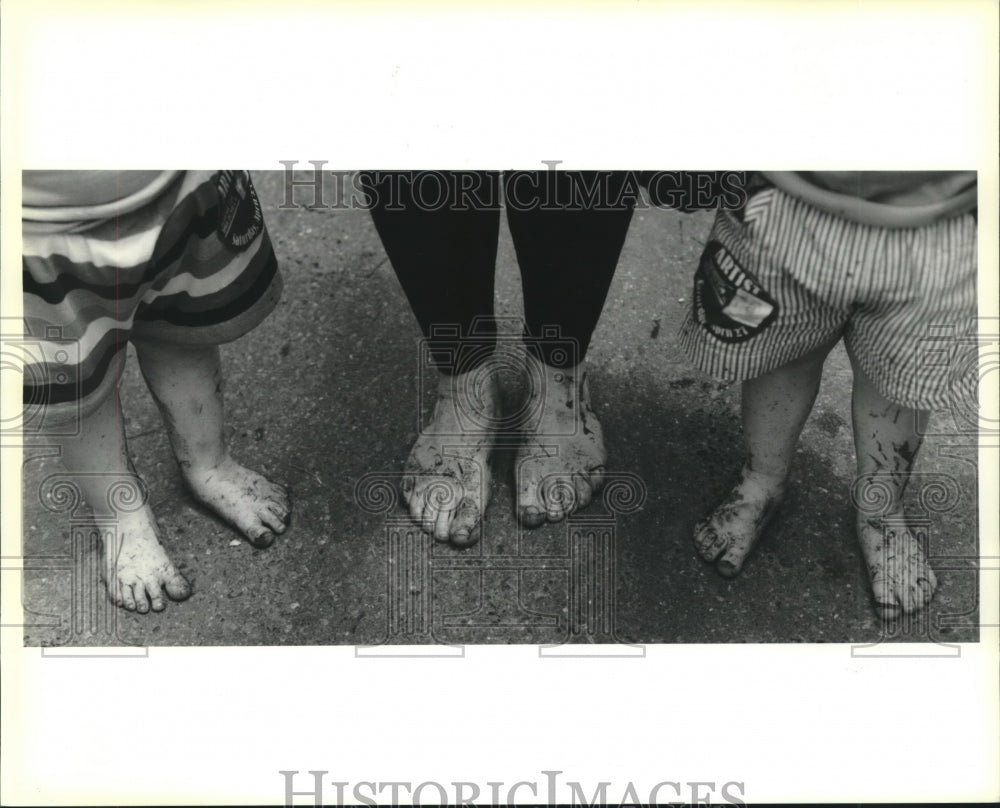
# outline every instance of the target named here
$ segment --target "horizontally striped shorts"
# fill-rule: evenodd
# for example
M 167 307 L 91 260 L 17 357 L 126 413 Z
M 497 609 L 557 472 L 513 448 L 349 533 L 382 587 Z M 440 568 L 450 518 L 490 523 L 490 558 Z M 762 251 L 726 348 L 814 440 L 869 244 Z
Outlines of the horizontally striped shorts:
M 978 379 L 974 362 L 956 361 L 976 332 L 977 291 L 976 220 L 970 213 L 917 229 L 888 229 L 857 224 L 818 210 L 772 187 L 753 195 L 742 211 L 719 210 L 696 272 L 692 307 L 681 329 L 681 344 L 691 361 L 702 371 L 731 382 L 759 377 L 843 336 L 846 346 L 882 395 L 900 405 L 923 409 L 946 408 L 958 402 L 976 402 Z
M 125 362 L 127 342 L 134 336 L 187 344 L 220 344 L 240 337 L 260 323 L 277 304 L 283 285 L 255 191 L 246 172 L 236 171 L 183 171 L 155 198 L 136 211 L 95 222 L 56 223 L 23 220 L 23 295 L 26 343 L 30 338 L 30 350 L 25 351 L 24 382 L 25 412 L 43 410 L 48 421 L 90 413 L 116 389 Z

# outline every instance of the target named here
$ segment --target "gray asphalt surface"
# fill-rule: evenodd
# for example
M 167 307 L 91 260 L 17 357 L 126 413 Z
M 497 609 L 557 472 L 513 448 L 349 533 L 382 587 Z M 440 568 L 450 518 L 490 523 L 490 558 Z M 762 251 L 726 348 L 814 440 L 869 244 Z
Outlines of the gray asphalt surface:
M 113 609 L 95 588 L 92 550 L 73 564 L 72 516 L 48 511 L 37 496 L 42 481 L 60 468 L 52 457 L 27 456 L 24 468 L 25 643 L 29 645 L 223 645 L 437 643 L 875 642 L 902 639 L 943 643 L 976 640 L 977 472 L 974 436 L 959 434 L 949 413 L 935 415 L 909 496 L 914 515 L 926 518 L 939 592 L 922 618 L 888 632 L 875 617 L 862 559 L 853 535 L 849 494 L 854 465 L 850 425 L 850 372 L 842 349 L 831 355 L 818 401 L 800 442 L 789 499 L 739 578 L 726 581 L 694 554 L 692 526 L 728 492 L 742 459 L 738 388 L 703 377 L 688 365 L 674 337 L 690 303 L 691 277 L 711 222 L 711 213 L 686 214 L 653 208 L 637 212 L 589 356 L 593 400 L 605 430 L 611 474 L 630 473 L 646 490 L 642 505 L 628 513 L 609 511 L 597 503 L 576 521 L 520 531 L 511 497 L 512 451 L 498 452 L 493 492 L 479 545 L 462 551 L 407 532 L 403 507 L 359 507 L 354 486 L 379 474 L 393 486 L 417 431 L 419 409 L 429 407 L 417 379 L 419 330 L 364 209 L 282 210 L 282 174 L 266 171 L 253 175 L 286 281 L 283 301 L 262 327 L 224 349 L 228 440 L 235 458 L 292 488 L 294 515 L 291 529 L 269 549 L 257 551 L 194 502 L 183 488 L 160 419 L 132 360 L 122 387 L 130 452 L 146 481 L 169 555 L 194 585 L 194 596 L 160 614 L 136 615 Z M 521 309 L 519 280 L 509 233 L 503 225 L 497 272 L 496 313 L 516 317 Z M 943 504 L 920 492 L 935 480 L 952 492 Z M 605 555 L 586 555 L 602 536 Z M 583 574 L 589 557 L 601 575 Z M 518 380 L 508 379 L 513 402 Z

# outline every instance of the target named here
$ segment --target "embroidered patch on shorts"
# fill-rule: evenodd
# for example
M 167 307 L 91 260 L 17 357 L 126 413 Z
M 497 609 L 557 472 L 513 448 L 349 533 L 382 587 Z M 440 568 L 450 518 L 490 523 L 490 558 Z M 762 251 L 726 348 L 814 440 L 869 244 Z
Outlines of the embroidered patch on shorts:
M 242 251 L 259 236 L 263 228 L 263 218 L 259 199 L 246 171 L 223 170 L 217 174 L 215 182 L 219 195 L 219 217 L 217 231 L 223 242 L 236 251 Z
M 694 302 L 697 321 L 718 340 L 732 343 L 746 341 L 769 326 L 777 314 L 778 305 L 720 242 L 711 239 L 704 250 L 695 277 Z

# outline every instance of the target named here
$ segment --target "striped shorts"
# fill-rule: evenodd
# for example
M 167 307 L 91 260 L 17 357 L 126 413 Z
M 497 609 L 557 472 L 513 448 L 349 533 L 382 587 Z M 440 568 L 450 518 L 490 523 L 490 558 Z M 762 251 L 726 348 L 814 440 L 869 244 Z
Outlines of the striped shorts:
M 922 409 L 946 408 L 959 401 L 976 402 L 978 380 L 974 363 L 954 361 L 976 335 L 977 282 L 976 219 L 971 213 L 920 228 L 890 229 L 857 224 L 818 210 L 773 187 L 755 194 L 742 211 L 719 210 L 696 272 L 692 307 L 681 329 L 681 345 L 692 362 L 702 371 L 728 381 L 740 381 L 764 375 L 842 337 L 849 351 L 883 396 L 899 405 Z
M 22 275 L 25 336 L 32 349 L 25 352 L 23 396 L 26 411 L 44 411 L 45 419 L 54 422 L 94 411 L 116 388 L 124 365 L 127 342 L 133 337 L 193 345 L 218 344 L 238 338 L 259 324 L 278 303 L 282 285 L 276 258 L 264 225 L 259 201 L 246 171 L 192 172 L 179 172 L 160 194 L 137 210 L 102 220 L 51 223 L 23 219 Z

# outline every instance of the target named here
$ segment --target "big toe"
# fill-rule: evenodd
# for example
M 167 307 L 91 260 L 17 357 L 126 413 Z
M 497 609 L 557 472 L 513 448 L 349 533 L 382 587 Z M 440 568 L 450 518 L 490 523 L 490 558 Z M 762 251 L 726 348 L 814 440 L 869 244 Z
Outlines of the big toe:
M 714 562 L 724 553 L 727 547 L 727 542 L 710 522 L 705 522 L 696 527 L 694 538 L 695 547 L 699 554 L 705 561 Z
M 465 546 L 474 543 L 477 538 L 476 528 L 480 522 L 481 516 L 480 508 L 472 497 L 466 496 L 460 503 L 450 527 L 450 538 L 456 544 Z
M 745 559 L 745 555 L 734 551 L 730 547 L 716 563 L 716 568 L 723 577 L 730 578 L 734 577 L 740 573 Z
M 891 580 L 887 575 L 877 574 L 872 579 L 872 593 L 877 613 L 885 620 L 890 620 L 898 617 L 902 609 Z
M 184 576 L 179 572 L 171 567 L 167 572 L 164 581 L 164 588 L 167 594 L 172 600 L 179 601 L 186 599 L 190 596 L 192 589 L 190 584 Z
M 257 503 L 254 507 L 246 509 L 233 520 L 240 531 L 254 547 L 262 549 L 270 546 L 275 541 L 276 533 L 284 529 L 283 523 L 261 503 Z M 276 531 L 275 526 L 280 526 L 281 530 Z
M 592 476 L 589 477 L 582 474 L 573 474 L 573 481 L 576 497 L 576 505 L 578 509 L 585 508 L 591 503 L 596 486 L 594 486 Z
M 529 528 L 534 528 L 539 526 L 545 522 L 547 518 L 546 512 L 534 505 L 522 505 L 518 508 L 518 518 L 522 525 Z
M 590 467 L 587 471 L 587 475 L 592 491 L 597 492 L 602 488 L 605 480 L 605 465 L 603 463 Z
M 274 543 L 276 536 L 272 530 L 266 527 L 261 526 L 252 532 L 247 533 L 248 538 L 253 546 L 260 549 L 265 549 L 269 547 Z
M 517 464 L 517 512 L 519 520 L 524 526 L 531 528 L 539 526 L 547 520 L 547 510 L 541 497 L 542 493 L 541 484 L 543 477 L 540 473 L 538 461 L 532 457 L 527 457 Z

